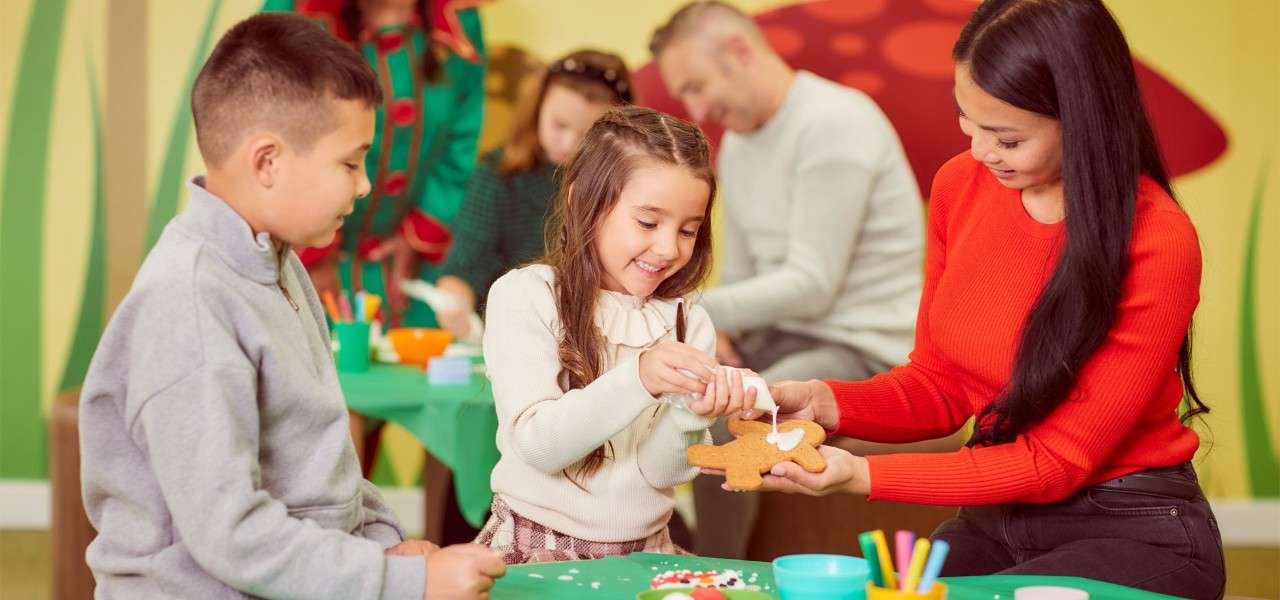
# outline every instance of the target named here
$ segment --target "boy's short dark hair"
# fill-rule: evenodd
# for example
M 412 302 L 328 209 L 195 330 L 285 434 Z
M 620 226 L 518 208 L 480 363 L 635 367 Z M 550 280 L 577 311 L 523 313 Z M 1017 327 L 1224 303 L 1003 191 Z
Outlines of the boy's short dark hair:
M 191 104 L 199 149 L 207 165 L 219 165 L 252 130 L 271 129 L 305 151 L 316 139 L 336 127 L 328 103 L 329 99 L 360 100 L 370 107 L 380 106 L 383 96 L 377 76 L 359 53 L 304 17 L 286 13 L 264 13 L 248 18 L 234 26 L 221 37 L 197 77 L 192 90 Z

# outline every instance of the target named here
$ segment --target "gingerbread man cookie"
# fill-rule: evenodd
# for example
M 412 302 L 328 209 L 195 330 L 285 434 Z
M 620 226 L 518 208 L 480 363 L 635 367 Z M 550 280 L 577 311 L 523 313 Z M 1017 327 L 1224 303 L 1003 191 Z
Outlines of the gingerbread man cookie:
M 813 422 L 801 420 L 786 421 L 778 426 L 777 445 L 768 440 L 772 431 L 771 425 L 757 421 L 745 421 L 731 417 L 728 422 L 728 430 L 737 438 L 721 446 L 700 444 L 691 446 L 687 449 L 687 458 L 690 465 L 725 470 L 727 483 L 735 490 L 750 491 L 759 489 L 763 484 L 762 474 L 770 470 L 774 465 L 787 460 L 795 462 L 808 472 L 822 472 L 825 468 L 825 461 L 816 449 L 825 439 L 825 432 L 822 427 Z

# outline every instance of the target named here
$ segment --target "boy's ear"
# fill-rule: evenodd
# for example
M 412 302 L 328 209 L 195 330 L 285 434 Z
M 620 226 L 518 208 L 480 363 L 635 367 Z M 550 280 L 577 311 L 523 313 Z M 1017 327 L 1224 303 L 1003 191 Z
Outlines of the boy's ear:
M 266 188 L 274 187 L 277 182 L 279 175 L 280 160 L 283 150 L 283 143 L 277 136 L 270 134 L 263 134 L 252 138 L 249 142 L 249 157 L 251 170 L 259 186 Z

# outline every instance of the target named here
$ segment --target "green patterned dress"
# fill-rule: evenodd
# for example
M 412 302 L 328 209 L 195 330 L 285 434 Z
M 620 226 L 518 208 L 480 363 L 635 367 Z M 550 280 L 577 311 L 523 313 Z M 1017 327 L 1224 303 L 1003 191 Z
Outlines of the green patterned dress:
M 337 240 L 329 247 L 300 251 L 304 264 L 312 265 L 338 252 L 340 279 L 345 290 L 364 290 L 387 297 L 390 269 L 368 259 L 369 253 L 386 241 L 401 234 L 420 256 L 419 277 L 434 282 L 452 241 L 451 226 L 459 210 L 476 157 L 476 144 L 482 121 L 484 98 L 485 52 L 477 10 L 467 7 L 446 15 L 473 54 L 470 60 L 451 50 L 442 60 L 439 82 L 424 81 L 418 58 L 426 51 L 435 51 L 423 30 L 417 24 L 385 28 L 363 35 L 357 47 L 374 69 L 383 85 L 384 103 L 377 110 L 374 142 L 365 162 L 373 189 L 369 195 L 356 201 L 353 214 L 348 216 Z M 293 11 L 312 18 L 342 39 L 349 39 L 336 14 L 342 3 L 331 0 L 265 0 L 263 11 Z M 401 316 L 384 309 L 383 318 L 389 325 L 435 326 L 435 317 L 427 305 L 412 300 Z M 433 28 L 433 38 L 441 33 Z

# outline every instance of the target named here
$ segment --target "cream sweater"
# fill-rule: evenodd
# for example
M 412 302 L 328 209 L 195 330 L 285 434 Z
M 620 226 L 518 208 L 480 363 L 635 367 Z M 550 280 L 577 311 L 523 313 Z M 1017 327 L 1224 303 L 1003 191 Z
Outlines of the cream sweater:
M 595 312 L 596 323 L 605 341 L 607 371 L 587 387 L 566 392 L 560 385 L 558 346 L 561 328 L 553 296 L 553 272 L 548 265 L 534 265 L 509 272 L 495 282 L 488 297 L 484 353 L 498 414 L 497 447 L 502 455 L 491 476 L 492 489 L 517 513 L 564 534 L 592 541 L 617 542 L 642 539 L 665 528 L 674 506 L 672 487 L 696 477 L 698 470 L 687 463 L 684 450 L 690 445 L 710 440 L 706 429 L 714 421 L 662 403 L 644 389 L 639 376 L 639 354 L 662 340 L 675 340 L 676 302 L 602 291 Z M 706 311 L 696 306 L 687 311 L 687 343 L 714 356 L 715 333 Z M 613 449 L 601 470 L 579 487 L 563 473 L 608 441 Z
M 923 238 L 923 206 L 912 171 L 892 125 L 872 100 L 864 94 L 803 71 L 796 78 L 780 110 L 760 129 L 750 134 L 725 133 L 718 160 L 719 178 L 724 205 L 721 286 L 707 291 L 701 300 L 718 329 L 737 333 L 770 326 L 846 345 L 888 364 L 904 363 L 912 344 L 922 282 Z

